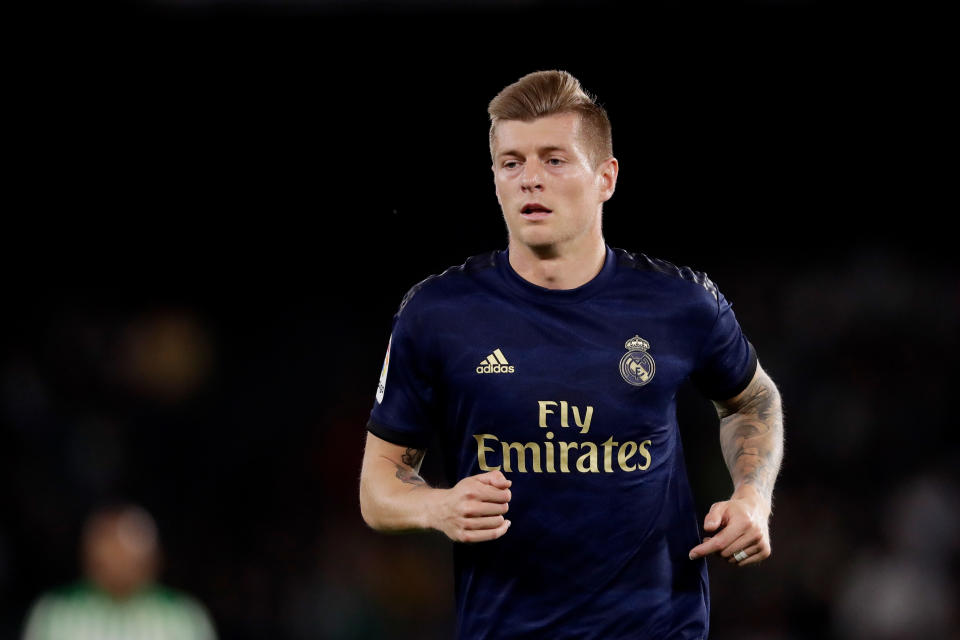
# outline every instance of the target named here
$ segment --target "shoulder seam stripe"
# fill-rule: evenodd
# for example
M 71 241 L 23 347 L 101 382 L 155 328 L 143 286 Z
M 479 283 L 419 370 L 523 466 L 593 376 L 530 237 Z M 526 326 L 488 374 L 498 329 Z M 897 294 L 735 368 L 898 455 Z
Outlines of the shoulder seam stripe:
M 427 284 L 433 280 L 458 271 L 463 273 L 496 266 L 495 256 L 497 251 L 490 252 L 469 257 L 462 265 L 449 267 L 439 274 L 433 274 L 427 277 L 409 289 L 402 299 L 397 312 L 399 314 L 414 296 Z
M 679 267 L 665 260 L 648 256 L 642 253 L 634 253 L 621 249 L 617 249 L 620 264 L 642 271 L 654 271 L 663 275 L 688 281 L 699 285 L 716 299 L 718 299 L 717 287 L 704 272 L 695 271 L 689 267 Z

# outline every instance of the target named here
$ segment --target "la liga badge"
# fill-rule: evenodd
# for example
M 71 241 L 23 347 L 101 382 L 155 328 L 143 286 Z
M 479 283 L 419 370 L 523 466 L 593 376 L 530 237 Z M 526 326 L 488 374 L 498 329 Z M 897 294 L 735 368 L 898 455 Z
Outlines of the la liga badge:
M 390 352 L 392 344 L 392 334 L 391 334 L 388 345 L 376 393 L 376 400 L 378 404 L 382 403 L 385 391 L 385 388 L 388 371 L 390 356 Z

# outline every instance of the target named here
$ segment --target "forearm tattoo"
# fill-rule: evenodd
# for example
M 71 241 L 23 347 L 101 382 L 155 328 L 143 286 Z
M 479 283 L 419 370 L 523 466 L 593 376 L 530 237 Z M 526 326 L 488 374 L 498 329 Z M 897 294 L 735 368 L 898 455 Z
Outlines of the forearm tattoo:
M 401 457 L 402 464 L 394 463 L 397 469 L 396 477 L 406 484 L 425 485 L 425 481 L 418 473 L 420 465 L 425 455 L 426 451 L 412 448 L 407 448 Z
M 738 403 L 718 404 L 717 408 L 721 419 L 720 426 L 721 448 L 735 487 L 745 484 L 752 485 L 771 502 L 774 482 L 778 474 L 783 452 L 783 419 L 779 394 L 771 379 L 765 373 L 761 373 L 741 396 Z
M 418 470 L 427 450 L 420 450 L 408 447 L 401 457 L 401 461 L 410 467 Z

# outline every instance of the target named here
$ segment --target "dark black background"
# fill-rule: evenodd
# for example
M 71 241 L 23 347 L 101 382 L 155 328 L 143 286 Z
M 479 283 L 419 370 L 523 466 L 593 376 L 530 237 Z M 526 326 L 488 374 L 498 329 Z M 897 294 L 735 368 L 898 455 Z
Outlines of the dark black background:
M 438 537 L 386 538 L 364 531 L 355 499 L 363 432 L 394 310 L 408 287 L 472 254 L 506 245 L 489 169 L 486 104 L 502 87 L 532 70 L 557 67 L 572 72 L 609 109 L 621 171 L 617 194 L 604 210 L 607 242 L 707 271 L 734 303 L 742 324 L 785 395 L 789 447 L 777 507 L 797 530 L 774 526 L 775 558 L 752 576 L 713 566 L 715 637 L 739 637 L 750 628 L 807 638 L 837 636 L 836 591 L 856 550 L 890 544 L 878 522 L 889 495 L 915 475 L 947 468 L 957 459 L 947 402 L 960 291 L 953 238 L 945 224 L 946 88 L 935 25 L 894 8 L 796 4 L 647 7 L 534 2 L 519 6 L 285 5 L 113 5 L 29 8 L 12 60 L 8 206 L 3 243 L 5 393 L 0 504 L 0 633 L 14 638 L 31 599 L 76 575 L 75 544 L 82 517 L 101 499 L 120 496 L 141 502 L 156 515 L 167 552 L 165 581 L 204 600 L 224 637 L 379 637 L 385 625 L 402 637 L 448 635 L 452 603 L 446 543 Z M 144 398 L 111 379 L 108 353 L 128 324 L 172 311 L 192 317 L 213 343 L 213 373 L 195 394 L 175 402 Z M 703 507 L 729 493 L 708 406 L 686 390 L 680 406 L 693 481 Z M 815 570 L 805 568 L 817 521 L 833 532 Z M 112 442 L 112 471 L 85 485 L 78 468 L 100 465 L 102 444 Z M 766 613 L 752 620 L 737 615 L 745 598 L 764 603 Z M 867 431 L 842 432 L 850 412 L 866 415 Z M 339 611 L 349 623 L 345 632 L 325 623 Z M 343 592 L 360 613 L 344 615 Z M 23 401 L 38 384 L 44 401 Z M 856 411 L 843 403 L 856 389 Z

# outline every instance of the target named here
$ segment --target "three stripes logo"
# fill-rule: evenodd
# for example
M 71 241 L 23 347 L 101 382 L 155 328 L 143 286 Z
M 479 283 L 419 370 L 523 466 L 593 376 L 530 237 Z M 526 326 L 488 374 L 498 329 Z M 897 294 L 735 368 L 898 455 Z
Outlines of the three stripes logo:
M 476 368 L 477 374 L 494 373 L 514 373 L 515 369 L 514 366 L 510 365 L 501 350 L 497 348 L 480 363 Z

